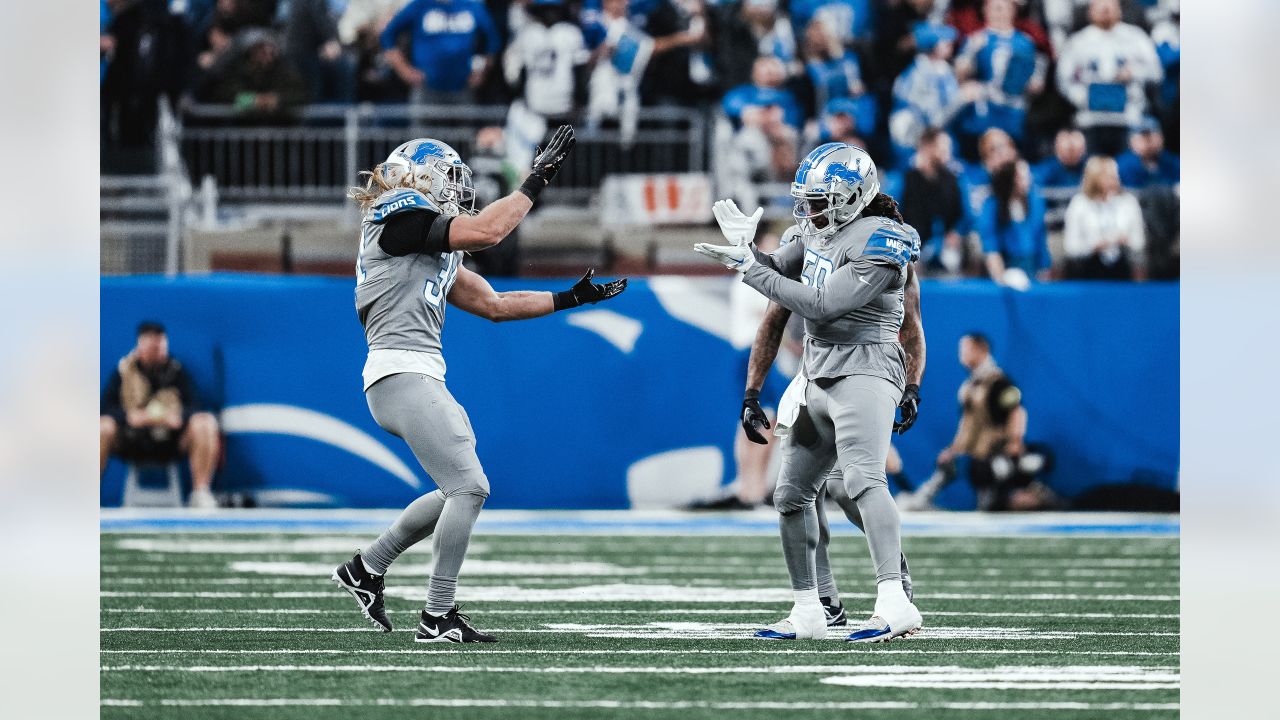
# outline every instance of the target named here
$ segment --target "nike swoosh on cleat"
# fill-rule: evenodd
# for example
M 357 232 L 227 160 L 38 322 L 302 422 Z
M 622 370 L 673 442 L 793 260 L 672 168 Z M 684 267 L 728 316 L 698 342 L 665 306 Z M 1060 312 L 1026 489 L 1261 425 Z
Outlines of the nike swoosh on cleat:
M 436 637 L 440 634 L 439 627 L 429 627 L 424 624 L 426 623 L 420 623 L 419 630 L 431 637 Z

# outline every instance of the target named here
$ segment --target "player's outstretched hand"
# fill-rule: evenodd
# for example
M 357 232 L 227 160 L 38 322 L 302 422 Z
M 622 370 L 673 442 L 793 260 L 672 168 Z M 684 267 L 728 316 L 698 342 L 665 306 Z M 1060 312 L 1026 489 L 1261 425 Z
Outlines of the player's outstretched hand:
M 761 428 L 766 429 L 772 428 L 770 422 L 759 402 L 759 390 L 752 389 L 747 391 L 742 404 L 741 424 L 748 439 L 756 444 L 769 444 L 767 440 L 760 431 Z
M 695 251 L 722 263 L 728 268 L 744 274 L 755 262 L 755 257 L 749 245 L 740 246 L 734 245 L 714 245 L 706 243 L 698 243 L 693 246 Z
M 912 427 L 917 418 L 920 400 L 919 391 L 919 386 L 915 384 L 907 384 L 898 407 L 902 419 L 893 423 L 893 431 L 899 434 L 903 434 Z
M 531 171 L 531 176 L 535 176 L 542 180 L 544 185 L 549 184 L 559 171 L 562 164 L 572 150 L 576 143 L 573 127 L 569 125 L 561 125 L 548 143 L 545 149 L 539 148 L 535 150 L 535 157 Z
M 750 216 L 745 215 L 736 205 L 732 199 L 724 199 L 713 204 L 713 214 L 724 236 L 734 246 L 744 246 L 750 243 L 755 237 L 756 228 L 762 216 L 763 208 L 759 208 Z
M 627 286 L 627 279 L 623 278 L 606 283 L 593 283 L 594 268 L 587 271 L 582 278 L 573 285 L 569 290 L 556 295 L 563 298 L 560 309 L 579 306 L 585 304 L 593 304 L 613 298 L 623 292 Z

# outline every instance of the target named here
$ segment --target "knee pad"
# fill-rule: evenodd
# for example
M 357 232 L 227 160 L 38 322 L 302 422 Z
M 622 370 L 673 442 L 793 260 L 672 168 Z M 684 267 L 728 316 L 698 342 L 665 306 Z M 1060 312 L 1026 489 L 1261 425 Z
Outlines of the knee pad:
M 888 487 L 883 466 L 868 467 L 857 463 L 852 463 L 845 466 L 842 471 L 844 488 L 849 497 L 856 501 L 860 496 L 870 489 L 877 486 Z
M 793 485 L 786 483 L 780 483 L 774 490 L 774 507 L 780 513 L 786 515 L 806 508 L 814 503 L 816 496 L 811 492 L 807 492 Z
M 443 495 L 447 498 L 462 495 L 470 495 L 485 499 L 490 495 L 490 486 L 486 475 L 482 472 L 472 474 L 468 474 L 446 488 L 441 488 Z

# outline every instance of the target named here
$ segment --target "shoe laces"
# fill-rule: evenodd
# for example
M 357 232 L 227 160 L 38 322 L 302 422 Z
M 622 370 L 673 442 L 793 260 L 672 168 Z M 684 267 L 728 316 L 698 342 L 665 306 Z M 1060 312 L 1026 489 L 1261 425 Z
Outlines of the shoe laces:
M 460 612 L 460 605 L 456 604 L 446 615 L 451 615 L 472 631 L 476 630 L 470 623 L 470 615 Z

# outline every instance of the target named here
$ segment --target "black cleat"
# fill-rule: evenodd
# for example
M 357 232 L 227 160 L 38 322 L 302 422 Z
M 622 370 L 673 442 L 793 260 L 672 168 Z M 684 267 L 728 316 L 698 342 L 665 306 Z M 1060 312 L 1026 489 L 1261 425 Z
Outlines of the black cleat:
M 823 607 L 826 618 L 826 623 L 827 627 L 831 627 L 844 626 L 848 624 L 845 608 L 839 602 L 838 598 L 832 598 L 824 597 L 819 599 Z
M 365 568 L 359 552 L 350 560 L 337 567 L 330 578 L 340 587 L 344 589 L 354 597 L 363 616 L 371 621 L 375 627 L 383 632 L 391 632 L 393 628 L 384 608 L 384 577 L 369 573 Z
M 443 616 L 434 616 L 423 610 L 415 638 L 415 642 L 481 643 L 498 642 L 496 637 L 479 632 L 469 624 L 470 617 L 461 613 L 457 604 Z

